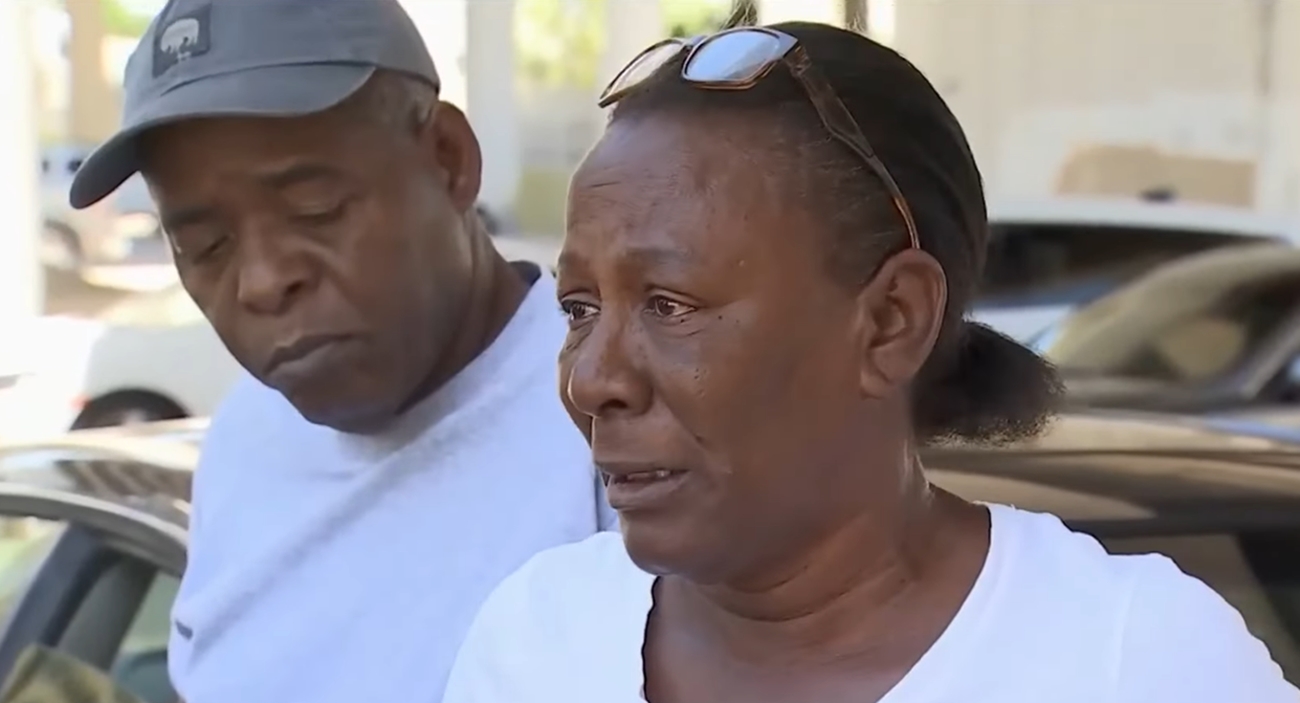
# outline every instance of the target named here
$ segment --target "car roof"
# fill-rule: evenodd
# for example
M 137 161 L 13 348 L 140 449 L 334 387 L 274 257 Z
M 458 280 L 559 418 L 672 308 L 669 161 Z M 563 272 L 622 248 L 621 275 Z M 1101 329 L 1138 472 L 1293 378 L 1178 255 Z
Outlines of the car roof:
M 1210 421 L 1145 414 L 1089 411 L 1067 414 L 1056 421 L 1042 438 L 1018 445 L 988 448 L 951 445 L 926 449 L 923 458 L 935 483 L 973 500 L 1012 504 L 1022 508 L 1054 513 L 1099 534 L 1140 523 L 1147 530 L 1153 522 L 1213 518 L 1217 511 L 1234 520 L 1286 520 L 1300 528 L 1300 446 L 1287 435 L 1253 430 L 1247 422 L 1221 426 Z M 144 500 L 187 504 L 205 420 L 198 419 L 74 432 L 55 438 L 0 444 L 0 480 L 117 502 L 137 511 Z M 177 512 L 161 515 L 183 525 L 185 514 Z
M 989 220 L 992 225 L 1051 225 L 1084 224 L 1096 226 L 1135 227 L 1162 230 L 1175 230 L 1279 238 L 1294 242 L 1300 239 L 1300 223 L 1291 218 L 1270 215 L 1239 208 L 1207 204 L 1179 202 L 1152 202 L 1129 198 L 1065 197 L 996 200 L 989 203 Z

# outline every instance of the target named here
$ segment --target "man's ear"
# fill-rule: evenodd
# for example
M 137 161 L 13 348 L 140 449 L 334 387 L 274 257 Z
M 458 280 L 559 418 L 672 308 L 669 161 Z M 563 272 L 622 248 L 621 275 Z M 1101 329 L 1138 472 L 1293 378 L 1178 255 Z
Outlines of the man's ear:
M 445 179 L 445 184 L 451 203 L 463 214 L 470 213 L 478 199 L 482 183 L 482 154 L 479 142 L 464 112 L 451 103 L 443 101 L 438 103 L 430 117 L 423 126 L 419 138 L 421 145 L 434 160 Z
M 869 397 L 885 397 L 910 384 L 929 356 L 941 329 L 947 300 L 946 277 L 940 264 L 928 253 L 915 249 L 907 249 L 889 258 L 859 295 L 859 327 L 861 355 L 860 383 L 863 394 Z

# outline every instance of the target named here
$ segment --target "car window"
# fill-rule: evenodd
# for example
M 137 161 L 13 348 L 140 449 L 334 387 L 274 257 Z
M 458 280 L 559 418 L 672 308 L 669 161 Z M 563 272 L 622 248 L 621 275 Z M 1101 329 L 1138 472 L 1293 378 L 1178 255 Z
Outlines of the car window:
M 24 517 L 0 517 L 0 620 L 6 617 L 33 577 L 65 527 L 63 523 Z
M 1079 305 L 1092 301 L 1159 265 L 1181 257 L 1229 245 L 1268 241 L 1264 238 L 1236 234 L 1104 225 L 1072 224 L 994 223 L 991 228 L 984 279 L 975 301 L 976 305 L 986 308 L 1058 305 Z
M 1109 552 L 1119 554 L 1162 553 L 1173 559 L 1183 571 L 1209 585 L 1242 614 L 1250 631 L 1267 645 L 1273 658 L 1291 681 L 1300 681 L 1300 534 L 1234 534 L 1181 535 L 1143 538 L 1112 539 L 1105 542 Z
M 167 574 L 158 574 L 134 619 L 112 666 L 111 675 L 122 689 L 131 693 L 147 703 L 172 703 L 178 698 L 171 686 L 167 668 L 167 645 L 170 632 L 170 612 L 179 590 L 180 580 Z
M 56 608 L 57 628 L 52 639 L 45 635 L 33 643 L 50 647 L 60 655 L 102 673 L 119 688 L 145 703 L 176 703 L 178 697 L 171 685 L 167 670 L 167 648 L 171 607 L 179 589 L 179 578 L 159 571 L 155 565 L 103 543 L 98 551 L 82 553 L 79 563 L 52 563 L 59 559 L 57 550 L 50 556 L 52 564 L 37 577 L 50 587 L 47 591 L 29 592 L 26 598 L 63 599 L 45 602 L 42 608 Z M 65 532 L 66 537 L 99 541 L 99 533 L 77 528 Z
M 1222 266 L 1177 266 L 1184 270 L 1163 272 L 1092 304 L 1068 318 L 1054 330 L 1043 354 L 1063 371 L 1177 383 L 1201 382 L 1217 379 L 1239 368 L 1300 307 L 1300 271 L 1256 274 L 1232 261 L 1224 261 Z

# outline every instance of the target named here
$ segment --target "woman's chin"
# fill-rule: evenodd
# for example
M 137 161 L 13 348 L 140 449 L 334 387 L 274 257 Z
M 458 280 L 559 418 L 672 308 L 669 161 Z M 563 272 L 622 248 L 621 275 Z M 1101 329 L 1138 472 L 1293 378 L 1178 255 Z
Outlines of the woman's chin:
M 657 576 L 680 575 L 696 580 L 695 575 L 703 576 L 707 571 L 706 565 L 712 565 L 718 555 L 709 553 L 703 540 L 698 539 L 698 532 L 685 525 L 679 525 L 625 518 L 621 520 L 623 537 L 630 558 L 641 570 Z

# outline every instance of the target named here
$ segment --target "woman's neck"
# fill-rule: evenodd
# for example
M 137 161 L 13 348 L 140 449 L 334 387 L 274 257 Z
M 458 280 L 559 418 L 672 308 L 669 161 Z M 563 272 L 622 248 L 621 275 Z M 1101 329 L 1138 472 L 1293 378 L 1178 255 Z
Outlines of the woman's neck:
M 880 638 L 900 614 L 912 611 L 912 604 L 928 603 L 934 580 L 943 581 L 956 552 L 968 550 L 971 539 L 987 541 L 987 531 L 971 530 L 971 525 L 987 519 L 984 511 L 943 492 L 934 492 L 918 470 L 916 485 L 906 487 L 904 498 L 892 512 L 864 511 L 777 569 L 767 572 L 781 574 L 764 580 L 762 585 L 695 585 L 684 582 L 664 585 L 682 589 L 682 603 L 707 631 L 701 632 L 729 650 L 734 656 L 755 663 L 791 662 L 802 657 L 824 660 L 859 656 L 887 643 Z

